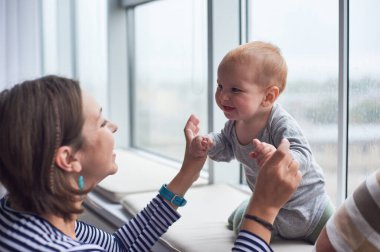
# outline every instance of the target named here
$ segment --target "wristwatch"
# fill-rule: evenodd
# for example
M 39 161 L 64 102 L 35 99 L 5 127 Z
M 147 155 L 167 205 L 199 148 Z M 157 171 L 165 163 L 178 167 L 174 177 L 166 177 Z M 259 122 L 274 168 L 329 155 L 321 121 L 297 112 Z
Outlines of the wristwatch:
M 168 189 L 166 184 L 164 184 L 159 191 L 159 193 L 161 196 L 172 204 L 176 206 L 180 207 L 184 206 L 187 202 L 184 198 L 180 196 L 175 194 Z

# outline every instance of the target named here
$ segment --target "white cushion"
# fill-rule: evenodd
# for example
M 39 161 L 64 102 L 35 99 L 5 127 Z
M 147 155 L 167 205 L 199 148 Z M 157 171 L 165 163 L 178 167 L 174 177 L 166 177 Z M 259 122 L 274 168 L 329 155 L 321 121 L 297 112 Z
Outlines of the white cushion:
M 245 199 L 249 197 L 249 194 L 229 185 L 220 184 L 191 188 L 185 196 L 188 202 L 186 206 L 179 208 L 179 211 L 182 216 L 180 220 L 175 223 L 169 229 L 167 233 L 162 236 L 161 241 L 174 251 L 198 252 L 202 251 L 231 251 L 235 238 L 234 233 L 227 228 L 227 219 L 230 213 Z M 129 213 L 133 215 L 142 210 L 146 205 L 158 192 L 150 192 L 148 193 L 131 194 L 124 197 L 121 202 L 123 206 Z M 272 244 L 274 251 L 298 251 L 303 252 L 312 250 L 312 246 L 302 241 L 276 241 Z
M 164 183 L 168 183 L 177 173 L 179 170 L 164 164 L 149 159 L 137 153 L 131 151 L 119 150 L 115 150 L 116 156 L 116 162 L 118 165 L 118 172 L 114 175 L 109 176 L 99 183 L 93 190 L 105 197 L 112 202 L 118 203 L 121 198 L 128 194 L 152 191 L 157 192 Z M 208 182 L 205 178 L 200 178 L 194 185 L 206 185 Z

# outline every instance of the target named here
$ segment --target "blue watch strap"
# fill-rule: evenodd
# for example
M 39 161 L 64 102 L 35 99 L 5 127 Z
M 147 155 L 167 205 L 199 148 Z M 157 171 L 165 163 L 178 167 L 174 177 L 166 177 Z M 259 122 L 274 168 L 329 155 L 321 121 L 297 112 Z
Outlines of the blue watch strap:
M 163 198 L 172 203 L 172 204 L 180 207 L 185 205 L 187 202 L 184 198 L 180 196 L 175 194 L 168 189 L 166 184 L 164 184 L 159 191 L 159 193 Z

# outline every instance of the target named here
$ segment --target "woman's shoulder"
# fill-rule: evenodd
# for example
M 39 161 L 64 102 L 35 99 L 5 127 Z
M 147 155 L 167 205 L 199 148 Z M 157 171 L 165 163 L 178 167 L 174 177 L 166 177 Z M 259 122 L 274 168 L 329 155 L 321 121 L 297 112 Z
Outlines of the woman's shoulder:
M 54 227 L 49 222 L 38 216 L 31 213 L 16 211 L 9 206 L 7 202 L 7 196 L 0 199 L 0 230 L 1 236 L 0 251 L 81 251 L 104 251 L 98 246 L 89 244 L 83 244 L 70 238 Z

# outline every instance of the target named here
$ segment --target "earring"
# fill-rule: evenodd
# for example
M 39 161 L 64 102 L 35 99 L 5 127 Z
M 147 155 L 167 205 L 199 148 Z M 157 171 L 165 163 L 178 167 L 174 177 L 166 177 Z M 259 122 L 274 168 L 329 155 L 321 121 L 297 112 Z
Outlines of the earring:
M 78 179 L 78 184 L 80 192 L 81 191 L 83 191 L 84 187 L 84 179 L 82 175 L 80 175 Z

